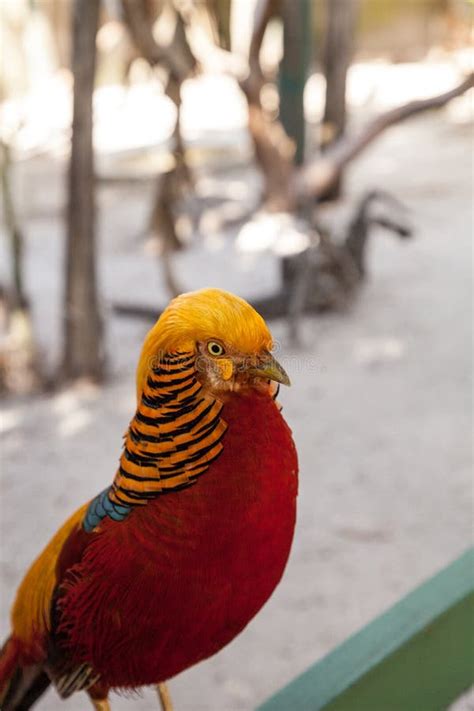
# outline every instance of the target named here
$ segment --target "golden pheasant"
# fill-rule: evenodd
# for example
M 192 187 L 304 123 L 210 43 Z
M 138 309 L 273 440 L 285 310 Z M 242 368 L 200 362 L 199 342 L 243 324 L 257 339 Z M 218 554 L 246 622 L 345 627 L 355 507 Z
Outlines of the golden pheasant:
M 108 710 L 110 689 L 130 689 L 157 684 L 163 705 L 169 709 L 164 682 L 188 667 L 212 655 L 231 641 L 249 622 L 268 599 L 283 574 L 293 538 L 297 490 L 297 459 L 292 437 L 275 400 L 279 383 L 289 384 L 288 376 L 271 354 L 272 337 L 263 319 L 247 302 L 225 291 L 207 289 L 182 295 L 172 301 L 146 337 L 137 369 L 137 408 L 127 432 L 117 472 L 111 486 L 83 506 L 62 526 L 28 571 L 17 593 L 11 616 L 11 633 L 0 654 L 0 694 L 2 711 L 27 710 L 52 682 L 63 699 L 79 690 L 86 690 L 95 709 Z

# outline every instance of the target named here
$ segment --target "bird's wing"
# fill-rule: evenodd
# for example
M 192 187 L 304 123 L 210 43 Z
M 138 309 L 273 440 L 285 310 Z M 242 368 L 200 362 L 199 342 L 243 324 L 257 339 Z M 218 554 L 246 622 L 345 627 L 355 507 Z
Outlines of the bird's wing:
M 45 640 L 51 630 L 51 605 L 55 589 L 58 581 L 57 570 L 58 562 L 66 542 L 76 531 L 80 531 L 83 519 L 89 504 L 85 504 L 70 517 L 57 532 L 43 551 L 31 566 L 19 587 L 12 610 L 12 630 L 14 637 L 21 640 L 26 650 L 30 650 L 33 657 L 37 655 L 37 650 L 43 648 Z
M 84 528 L 83 522 L 90 504 L 86 504 L 79 509 L 59 530 L 30 568 L 19 587 L 12 611 L 13 637 L 21 643 L 23 654 L 35 656 L 42 661 L 42 665 L 61 696 L 65 698 L 77 690 L 86 689 L 98 681 L 98 676 L 88 664 L 70 665 L 57 645 L 56 630 L 58 612 L 56 603 L 61 583 L 67 572 L 79 563 L 87 546 L 97 534 L 88 533 Z

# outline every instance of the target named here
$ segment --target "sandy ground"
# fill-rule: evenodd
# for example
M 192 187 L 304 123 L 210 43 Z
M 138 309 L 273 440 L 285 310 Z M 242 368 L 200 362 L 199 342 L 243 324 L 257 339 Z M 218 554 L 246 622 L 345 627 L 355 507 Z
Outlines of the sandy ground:
M 470 249 L 473 223 L 470 190 L 470 135 L 467 126 L 451 122 L 445 112 L 394 129 L 370 149 L 351 171 L 346 191 L 351 202 L 366 189 L 382 185 L 408 204 L 417 233 L 414 242 L 402 244 L 381 232 L 373 235 L 370 260 L 370 277 L 349 313 L 304 321 L 304 348 L 289 343 L 284 323 L 272 324 L 293 379 L 293 387 L 281 393 L 284 413 L 293 430 L 300 457 L 301 475 L 298 524 L 292 555 L 283 582 L 258 618 L 223 652 L 170 682 L 177 711 L 247 711 L 465 550 L 472 536 L 471 427 L 471 278 Z M 14 591 L 29 563 L 68 513 L 111 481 L 119 453 L 121 436 L 133 412 L 133 372 L 145 326 L 138 322 L 108 318 L 108 349 L 112 372 L 111 381 L 102 389 L 84 388 L 4 404 L 2 413 L 1 598 L 1 636 L 8 633 L 7 617 Z M 137 186 L 121 201 L 109 187 L 101 190 L 102 282 L 106 308 L 114 297 L 160 304 L 165 297 L 154 262 L 137 236 L 146 214 L 149 191 Z M 45 359 L 51 362 L 58 350 L 61 240 L 61 221 L 50 214 L 61 198 L 60 170 L 41 181 L 42 167 L 31 169 L 23 192 L 28 205 L 28 272 L 40 340 L 46 346 Z M 178 257 L 181 279 L 187 289 L 209 284 L 226 287 L 248 296 L 275 287 L 277 272 L 275 258 L 237 259 L 228 241 L 221 244 L 216 238 L 205 258 L 199 245 Z M 83 694 L 62 703 L 50 691 L 37 709 L 83 711 L 88 706 Z M 137 700 L 113 699 L 113 709 L 156 709 L 157 705 L 151 690 Z M 230 193 L 251 190 L 252 182 L 237 180 Z

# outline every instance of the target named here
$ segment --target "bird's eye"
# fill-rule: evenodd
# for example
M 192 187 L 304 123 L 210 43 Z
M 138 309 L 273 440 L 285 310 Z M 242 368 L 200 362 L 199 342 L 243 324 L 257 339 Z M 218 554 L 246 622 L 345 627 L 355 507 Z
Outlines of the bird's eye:
M 213 341 L 209 341 L 207 345 L 208 352 L 213 356 L 221 356 L 223 355 L 225 351 L 223 347 L 220 343 Z

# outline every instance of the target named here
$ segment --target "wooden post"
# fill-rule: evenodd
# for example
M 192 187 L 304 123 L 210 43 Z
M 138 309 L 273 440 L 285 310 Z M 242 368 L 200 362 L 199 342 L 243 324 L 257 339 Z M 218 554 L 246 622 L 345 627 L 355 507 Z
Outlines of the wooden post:
M 280 95 L 280 120 L 287 134 L 294 140 L 296 145 L 295 160 L 297 165 L 302 164 L 304 159 L 305 135 L 305 124 L 303 98 L 310 56 L 311 36 L 311 5 L 310 0 L 283 0 L 281 7 L 281 13 L 283 21 L 284 48 L 282 60 L 280 66 L 279 85 Z
M 99 311 L 97 290 L 94 189 L 95 185 L 92 134 L 93 123 L 92 104 L 96 59 L 96 37 L 100 0 L 74 0 L 73 13 L 73 46 L 72 67 L 74 78 L 72 144 L 69 171 L 69 196 L 67 216 L 66 271 L 63 374 L 66 379 L 85 377 L 100 379 L 103 374 L 103 360 L 102 325 Z

